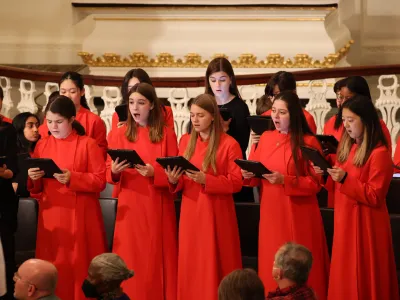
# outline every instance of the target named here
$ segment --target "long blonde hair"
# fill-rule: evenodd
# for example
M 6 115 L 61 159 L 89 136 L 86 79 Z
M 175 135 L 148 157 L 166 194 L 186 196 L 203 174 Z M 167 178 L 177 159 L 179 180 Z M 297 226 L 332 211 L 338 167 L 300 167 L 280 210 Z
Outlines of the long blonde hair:
M 154 106 L 150 111 L 147 123 L 149 127 L 149 138 L 152 143 L 156 143 L 160 142 L 163 138 L 163 132 L 165 123 L 160 101 L 157 96 L 154 87 L 147 83 L 142 82 L 137 84 L 129 91 L 127 95 L 128 103 L 127 107 L 128 111 L 127 127 L 125 135 L 130 142 L 135 142 L 137 138 L 137 129 L 138 125 L 133 118 L 129 110 L 129 96 L 136 92 L 140 94 L 150 101 L 149 102 Z
M 216 157 L 217 151 L 223 131 L 219 109 L 214 96 L 207 94 L 201 94 L 195 98 L 191 106 L 196 105 L 210 113 L 214 119 L 210 126 L 210 131 L 209 140 L 205 157 L 203 161 L 202 168 L 205 173 L 210 166 L 216 174 L 217 171 L 216 164 Z M 190 139 L 184 154 L 184 157 L 189 160 L 190 160 L 194 153 L 199 133 L 193 129 L 190 135 Z

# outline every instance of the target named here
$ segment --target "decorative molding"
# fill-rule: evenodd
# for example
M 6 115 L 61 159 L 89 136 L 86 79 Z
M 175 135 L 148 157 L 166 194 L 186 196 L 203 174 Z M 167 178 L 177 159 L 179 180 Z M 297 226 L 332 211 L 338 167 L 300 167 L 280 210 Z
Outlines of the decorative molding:
M 159 53 L 156 58 L 150 58 L 142 52 L 133 52 L 129 57 L 121 58 L 121 55 L 113 53 L 106 53 L 100 57 L 94 57 L 94 54 L 86 52 L 79 52 L 78 54 L 81 58 L 83 63 L 91 67 L 141 67 L 174 68 L 205 68 L 209 64 L 210 60 L 202 60 L 202 57 L 196 53 L 189 53 L 182 59 L 175 59 L 173 55 L 169 53 Z M 314 59 L 307 54 L 298 54 L 292 59 L 286 59 L 280 54 L 269 54 L 265 60 L 258 61 L 254 54 L 246 53 L 240 55 L 238 59 L 231 61 L 233 68 L 332 68 L 349 52 L 350 48 L 354 41 L 350 40 L 347 44 L 335 53 L 327 55 L 322 61 Z M 225 54 L 214 54 L 213 58 L 222 56 L 228 58 Z
M 164 16 L 166 17 L 94 17 L 94 21 L 152 21 L 150 22 L 157 21 L 213 21 L 217 22 L 224 21 L 230 21 L 234 22 L 243 21 L 250 22 L 248 21 L 253 21 L 257 22 L 262 21 L 283 22 L 294 21 L 298 21 L 315 22 L 313 21 L 321 22 L 325 21 L 325 17 L 261 17 L 241 18 L 237 18 L 222 16 L 212 18 L 204 16 L 205 17 L 186 17 L 188 16 L 180 17 L 170 17 Z

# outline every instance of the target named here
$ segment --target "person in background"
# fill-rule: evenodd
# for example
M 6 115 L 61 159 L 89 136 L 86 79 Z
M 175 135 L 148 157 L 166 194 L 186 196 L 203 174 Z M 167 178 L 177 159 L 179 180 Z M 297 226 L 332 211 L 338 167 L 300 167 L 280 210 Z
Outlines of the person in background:
M 386 205 L 386 198 L 393 172 L 391 153 L 376 110 L 372 102 L 368 97 L 357 95 L 342 104 L 342 118 L 345 130 L 337 151 L 337 163 L 332 169 L 328 169 L 328 173 L 335 183 L 335 199 L 334 232 L 328 296 L 328 300 L 345 299 L 367 299 L 371 300 L 386 299 L 399 299 L 398 283 L 392 241 L 390 220 Z
M 14 190 L 19 197 L 28 197 L 31 195 L 27 189 L 27 181 L 28 177 L 25 159 L 31 156 L 40 137 L 39 132 L 39 118 L 35 115 L 29 112 L 24 112 L 19 114 L 14 118 L 12 123 L 16 131 L 17 135 L 18 163 L 19 172 L 13 179 L 13 184 Z
M 307 281 L 312 267 L 313 261 L 312 253 L 306 247 L 290 242 L 288 242 L 281 247 L 276 253 L 272 271 L 272 276 L 278 286 L 276 290 L 268 293 L 266 299 L 283 300 L 318 300 L 313 290 L 307 286 Z
M 135 150 L 146 165 L 135 165 L 132 169 L 126 161 L 113 160 L 109 157 L 107 163 L 107 181 L 112 184 L 119 183 L 120 188 L 112 251 L 121 256 L 130 268 L 134 269 L 137 275 L 135 280 L 123 283 L 123 287 L 128 295 L 134 299 L 176 300 L 177 254 L 177 238 L 176 217 L 173 194 L 169 190 L 168 180 L 164 170 L 155 160 L 159 157 L 175 156 L 178 152 L 177 138 L 173 130 L 165 124 L 161 106 L 157 97 L 154 87 L 146 83 L 139 83 L 129 90 L 128 97 L 128 123 L 117 129 L 113 129 L 109 136 L 110 144 L 110 149 L 122 149 Z
M 85 131 L 82 125 L 75 120 L 76 108 L 72 100 L 60 94 L 50 105 L 45 113 L 47 125 L 50 131 L 51 135 L 41 138 L 35 148 L 32 158 L 51 158 L 63 173 L 53 174 L 53 178 L 43 178 L 45 172 L 37 168 L 28 168 L 28 190 L 34 194 L 41 194 L 39 205 L 36 248 L 36 257 L 50 261 L 56 266 L 59 272 L 60 283 L 57 288 L 57 293 L 61 299 L 79 300 L 85 298 L 80 286 L 87 274 L 87 269 L 92 258 L 101 253 L 106 252 L 106 243 L 105 230 L 98 195 L 104 189 L 106 182 L 106 169 L 104 157 L 100 148 L 95 140 L 85 135 Z
M 226 133 L 231 136 L 239 143 L 242 153 L 243 158 L 246 158 L 246 151 L 248 146 L 250 134 L 250 129 L 247 118 L 250 114 L 248 106 L 242 99 L 237 86 L 234 71 L 231 64 L 226 58 L 219 57 L 212 60 L 207 67 L 205 79 L 205 93 L 214 96 L 219 109 L 224 108 L 228 109 L 233 117 L 226 121 L 221 118 L 223 124 L 223 128 Z M 240 192 L 234 194 L 234 202 L 254 202 L 253 190 L 247 187 L 243 187 Z
M 265 294 L 264 287 L 262 282 L 255 271 L 251 269 L 240 269 L 232 272 L 224 277 L 219 286 L 218 293 L 218 300 L 265 300 Z
M 134 271 L 127 268 L 125 263 L 119 255 L 112 253 L 103 253 L 92 259 L 88 269 L 88 275 L 82 285 L 82 290 L 86 297 L 101 300 L 130 300 L 129 296 L 124 292 L 121 286 L 122 282 L 131 278 L 134 276 Z
M 253 173 L 242 170 L 242 174 L 245 179 L 243 183 L 252 186 L 262 185 L 262 194 L 260 212 L 259 248 L 258 253 L 259 274 L 267 291 L 275 288 L 276 284 L 270 276 L 274 255 L 281 245 L 288 241 L 292 241 L 303 244 L 313 252 L 315 263 L 309 279 L 309 284 L 316 292 L 319 299 L 326 299 L 328 286 L 329 262 L 329 256 L 323 224 L 317 198 L 317 194 L 321 187 L 321 177 L 317 175 L 308 160 L 303 157 L 300 146 L 309 146 L 323 153 L 319 143 L 313 134 L 308 125 L 297 95 L 291 91 L 286 91 L 274 97 L 271 116 L 275 126 L 276 130 L 263 132 L 257 148 L 250 158 L 261 163 L 273 173 L 264 174 L 262 178 L 255 178 Z
M 272 108 L 272 104 L 271 97 L 265 94 L 256 100 L 256 115 L 257 115 L 261 116 Z
M 280 93 L 286 91 L 290 91 L 296 94 L 296 89 L 297 89 L 295 77 L 292 73 L 284 71 L 279 71 L 273 75 L 267 84 L 265 88 L 265 96 L 272 102 L 276 96 Z M 302 110 L 304 114 L 309 127 L 314 134 L 316 133 L 317 129 L 315 121 L 313 116 L 308 111 L 303 108 Z M 255 144 L 259 142 L 260 136 L 252 132 L 251 134 L 252 144 Z M 271 108 L 260 115 L 267 116 L 271 116 Z M 252 150 L 253 153 L 253 147 Z
M 226 275 L 236 269 L 241 268 L 241 255 L 239 235 L 236 214 L 232 194 L 239 191 L 242 185 L 242 180 L 239 167 L 233 161 L 242 158 L 242 152 L 238 143 L 234 138 L 225 133 L 222 127 L 221 118 L 215 98 L 208 94 L 202 94 L 194 99 L 190 111 L 192 126 L 192 133 L 180 139 L 179 155 L 183 156 L 201 171 L 187 171 L 183 176 L 180 169 L 167 169 L 167 173 L 171 192 L 177 192 L 182 191 L 182 201 L 179 228 L 178 285 L 178 300 L 217 300 L 217 292 L 220 281 Z
M 8 122 L 3 121 L 3 119 L 0 115 L 0 156 L 6 158 L 0 165 L 0 221 L 0 237 L 3 248 L 6 272 L 7 294 L 0 298 L 2 300 L 13 299 L 12 293 L 13 289 L 13 274 L 15 271 L 16 266 L 15 261 L 15 232 L 17 228 L 18 199 L 13 188 L 12 181 L 18 172 L 17 147 L 17 136 L 14 127 Z
M 2 106 L 4 98 L 4 93 L 2 88 L 0 85 L 0 111 L 2 110 Z M 12 119 L 6 117 L 0 114 L 0 116 L 4 122 L 6 122 L 10 124 L 12 123 Z
M 67 72 L 62 75 L 59 84 L 60 89 L 59 94 L 70 98 L 74 103 L 76 110 L 76 120 L 83 126 L 86 135 L 94 139 L 102 150 L 104 158 L 106 158 L 107 152 L 106 126 L 102 119 L 97 115 L 91 112 L 87 103 L 85 96 L 85 92 L 83 78 L 81 74 L 74 72 Z M 38 130 L 42 138 L 49 135 L 49 129 L 47 125 L 46 118 Z M 51 99 L 49 96 L 49 103 Z
M 50 262 L 38 259 L 29 259 L 22 264 L 14 275 L 15 286 L 14 293 L 15 300 L 61 300 L 54 294 L 56 288 L 58 277 L 58 272 L 55 266 Z
M 129 98 L 128 94 L 131 88 L 135 85 L 143 82 L 149 84 L 153 86 L 153 84 L 149 76 L 146 71 L 140 68 L 135 68 L 137 69 L 132 69 L 125 74 L 121 88 L 122 100 L 120 104 L 127 104 Z M 159 100 L 162 110 L 166 125 L 174 130 L 174 126 L 173 113 L 171 108 L 169 105 L 168 101 Z M 127 122 L 121 122 L 119 121 L 117 113 L 114 113 L 112 117 L 112 129 L 119 127 Z

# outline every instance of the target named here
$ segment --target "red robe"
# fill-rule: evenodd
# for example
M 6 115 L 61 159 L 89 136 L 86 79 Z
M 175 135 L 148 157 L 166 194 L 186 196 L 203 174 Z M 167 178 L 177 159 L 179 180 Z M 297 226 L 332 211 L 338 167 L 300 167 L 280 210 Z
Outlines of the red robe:
M 396 166 L 400 167 L 400 138 L 398 138 L 397 141 L 395 152 L 394 156 L 393 161 Z M 396 173 L 400 173 L 400 170 L 398 169 L 394 169 L 395 174 Z
M 174 129 L 174 123 L 173 114 L 172 110 L 170 106 L 164 106 L 163 105 L 162 110 L 165 120 L 166 126 L 172 128 L 170 129 Z M 118 115 L 115 111 L 112 117 L 112 130 L 118 128 L 117 125 L 119 121 Z
M 328 299 L 361 299 L 376 300 L 391 299 L 395 300 L 399 299 L 396 266 L 394 258 L 390 220 L 386 205 L 386 197 L 392 177 L 393 170 L 390 152 L 383 146 L 375 148 L 364 166 L 359 169 L 352 164 L 357 147 L 354 143 L 346 163 L 336 164 L 348 173 L 343 184 L 337 183 L 335 193 L 334 233 L 329 288 Z
M 312 252 L 314 260 L 308 283 L 315 291 L 320 300 L 326 299 L 328 286 L 329 262 L 329 255 L 321 216 L 316 195 L 320 188 L 319 179 L 310 165 L 305 165 L 308 176 L 301 176 L 296 180 L 296 172 L 290 142 L 290 135 L 282 134 L 276 130 L 264 132 L 256 150 L 250 159 L 262 162 L 269 170 L 279 172 L 284 175 L 284 185 L 270 184 L 268 180 L 252 179 L 243 182 L 255 186 L 261 183 L 263 192 L 260 210 L 259 243 L 259 270 L 259 275 L 264 284 L 266 291 L 276 290 L 276 283 L 271 275 L 275 253 L 285 243 L 291 241 L 304 245 Z M 303 142 L 308 146 L 321 150 L 319 143 L 315 137 L 306 135 Z
M 174 126 L 173 113 L 171 107 L 167 106 L 163 106 L 162 109 L 165 120 L 165 121 L 166 126 L 174 130 Z M 112 117 L 112 130 L 118 129 L 117 125 L 119 121 L 118 116 L 118 115 L 115 111 Z M 116 184 L 113 190 L 112 195 L 113 199 L 118 197 L 119 189 L 119 184 Z M 110 143 L 110 137 L 109 135 L 108 140 Z
M 307 110 L 303 109 L 303 112 L 305 116 L 307 122 L 311 130 L 315 135 L 317 131 L 317 127 L 313 116 Z M 270 109 L 262 114 L 262 116 L 271 116 L 271 114 L 272 110 Z
M 242 184 L 242 178 L 240 168 L 233 161 L 242 157 L 242 152 L 238 143 L 230 136 L 224 133 L 221 137 L 217 152 L 217 175 L 215 175 L 211 167 L 206 172 L 206 185 L 200 185 L 184 175 L 180 178 L 178 185 L 170 185 L 175 192 L 182 190 L 182 200 L 179 229 L 178 285 L 178 300 L 218 300 L 218 287 L 223 277 L 234 270 L 242 267 L 239 235 L 236 214 L 232 194 L 241 190 Z M 203 142 L 199 136 L 195 151 L 190 161 L 201 170 L 209 141 Z M 181 138 L 179 155 L 183 155 L 190 138 L 190 134 Z
M 122 127 L 112 131 L 110 141 L 110 149 L 135 149 L 145 163 L 151 164 L 154 168 L 154 177 L 145 177 L 141 175 L 134 169 L 128 169 L 122 172 L 119 182 L 120 190 L 118 197 L 118 205 L 113 245 L 113 252 L 121 256 L 129 268 L 134 270 L 136 276 L 131 280 L 125 281 L 122 286 L 131 299 L 139 299 L 176 300 L 177 254 L 177 237 L 176 218 L 174 202 L 174 195 L 170 193 L 167 177 L 163 168 L 155 161 L 157 157 L 176 156 L 178 151 L 176 135 L 172 129 L 165 127 L 163 140 L 158 143 L 151 143 L 149 137 L 149 128 L 139 126 L 137 142 L 129 142 L 125 136 L 126 126 Z M 111 176 L 111 157 L 107 159 L 107 178 L 108 182 L 115 184 Z
M 42 193 L 39 203 L 39 214 L 36 249 L 36 257 L 52 262 L 58 268 L 58 281 L 56 293 L 61 299 L 86 299 L 81 289 L 82 283 L 86 277 L 88 268 L 91 261 L 95 256 L 107 251 L 104 224 L 98 197 L 98 193 L 104 189 L 106 182 L 106 170 L 105 163 L 101 150 L 93 139 L 77 135 L 74 130 L 66 139 L 57 139 L 52 136 L 43 137 L 36 145 L 33 157 L 46 158 L 52 158 L 61 169 L 68 169 L 71 173 L 69 185 L 63 185 L 55 179 L 42 179 L 35 181 L 28 180 L 28 189 L 34 194 Z
M 324 135 L 332 135 L 339 141 L 340 141 L 344 131 L 343 123 L 341 123 L 341 126 L 336 130 L 334 127 L 336 116 L 332 116 L 325 124 L 324 129 Z M 335 194 L 334 189 L 335 189 L 334 185 L 335 185 L 331 177 L 328 177 L 325 187 L 328 192 L 328 207 L 333 209 L 334 205 L 334 200 Z M 380 122 L 382 129 L 383 133 L 388 143 L 389 148 L 391 153 L 392 149 L 391 144 L 391 136 L 389 131 L 384 121 L 380 118 Z M 331 165 L 335 165 L 336 161 L 336 154 L 328 154 L 327 158 L 331 164 Z
M 94 139 L 103 152 L 104 158 L 106 158 L 107 154 L 107 146 L 106 131 L 106 127 L 103 120 L 97 115 L 93 113 L 84 107 L 80 107 L 79 111 L 77 111 L 76 119 L 85 129 L 86 135 Z M 43 123 L 39 128 L 39 134 L 43 137 L 48 136 L 48 128 L 46 118 Z

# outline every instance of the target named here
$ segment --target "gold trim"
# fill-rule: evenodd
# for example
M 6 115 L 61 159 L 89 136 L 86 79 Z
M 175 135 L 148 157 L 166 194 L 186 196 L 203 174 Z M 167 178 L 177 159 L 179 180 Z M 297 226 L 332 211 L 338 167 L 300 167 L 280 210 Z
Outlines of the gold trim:
M 317 17 L 301 18 L 297 17 L 289 18 L 291 17 L 278 18 L 280 17 L 275 18 L 271 17 L 261 18 L 226 18 L 222 17 L 216 18 L 210 18 L 206 17 L 202 18 L 178 17 L 94 17 L 94 21 L 217 21 L 215 22 L 222 21 L 265 21 L 279 22 L 296 21 L 307 21 L 305 22 L 325 21 L 325 17 Z
M 113 53 L 105 53 L 103 56 L 94 58 L 94 54 L 86 52 L 79 52 L 78 54 L 81 58 L 83 63 L 91 67 L 147 67 L 170 68 L 205 68 L 209 64 L 210 60 L 202 60 L 202 57 L 196 53 L 189 53 L 183 58 L 175 59 L 173 55 L 169 53 L 159 53 L 156 57 L 151 59 L 142 52 L 133 52 L 129 57 L 121 58 L 121 55 Z M 240 55 L 238 59 L 231 61 L 233 68 L 332 68 L 349 52 L 350 48 L 354 41 L 350 40 L 347 44 L 335 53 L 329 54 L 322 61 L 314 59 L 307 54 L 298 54 L 292 59 L 286 59 L 280 54 L 269 54 L 265 60 L 258 60 L 254 54 L 246 53 Z M 214 54 L 213 58 L 222 56 L 228 58 L 225 54 Z

